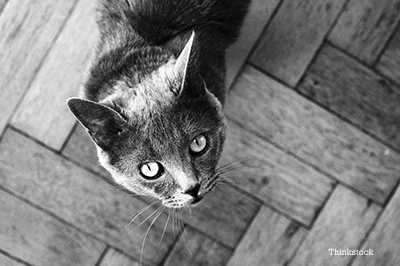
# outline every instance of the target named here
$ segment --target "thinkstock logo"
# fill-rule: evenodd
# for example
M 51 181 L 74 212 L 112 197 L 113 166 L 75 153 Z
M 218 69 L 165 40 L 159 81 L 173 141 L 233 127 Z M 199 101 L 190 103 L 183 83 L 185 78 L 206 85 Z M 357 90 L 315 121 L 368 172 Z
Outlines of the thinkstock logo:
M 369 249 L 362 250 L 358 250 L 342 249 L 329 248 L 328 250 L 330 255 L 340 255 L 344 256 L 361 255 L 365 255 L 369 256 L 374 255 L 373 252 L 373 250 Z

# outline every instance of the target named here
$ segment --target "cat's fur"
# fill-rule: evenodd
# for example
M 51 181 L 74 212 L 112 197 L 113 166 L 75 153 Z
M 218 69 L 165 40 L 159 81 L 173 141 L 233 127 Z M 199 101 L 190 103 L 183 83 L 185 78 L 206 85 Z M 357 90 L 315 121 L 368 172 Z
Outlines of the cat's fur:
M 225 120 L 222 112 L 226 91 L 224 84 L 225 72 L 225 49 L 235 41 L 250 0 L 101 0 L 98 21 L 101 37 L 97 52 L 97 57 L 92 66 L 83 94 L 83 99 L 73 98 L 68 101 L 69 108 L 89 133 L 96 144 L 100 163 L 111 173 L 116 182 L 136 194 L 152 196 L 161 200 L 166 207 L 183 207 L 200 201 L 214 186 L 218 178 L 216 166 L 221 153 L 225 136 Z M 160 170 L 156 177 L 150 179 L 143 175 L 142 165 L 151 162 L 156 162 Z M 194 141 L 198 144 L 198 136 L 205 136 L 207 145 L 201 153 L 196 154 L 188 148 Z

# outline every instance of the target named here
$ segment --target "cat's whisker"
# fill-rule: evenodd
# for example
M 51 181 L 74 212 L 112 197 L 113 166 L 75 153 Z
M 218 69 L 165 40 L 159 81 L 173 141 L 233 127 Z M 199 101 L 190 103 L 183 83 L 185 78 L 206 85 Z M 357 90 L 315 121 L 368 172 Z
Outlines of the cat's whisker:
M 254 155 L 252 154 L 256 154 L 260 152 L 264 149 L 264 147 L 260 147 L 253 152 L 254 153 L 249 153 L 243 157 L 241 158 L 236 158 L 232 161 L 230 162 L 217 167 L 217 172 L 222 174 L 233 171 L 239 168 L 257 168 L 260 166 L 252 166 L 246 165 L 247 162 L 254 159 Z M 280 133 L 280 131 L 278 131 L 275 135 L 272 141 L 275 141 L 278 137 Z M 231 152 L 223 155 L 226 156 L 230 154 L 234 154 L 238 153 L 235 150 Z M 238 166 L 237 168 L 235 167 Z
M 129 227 L 134 221 L 134 220 L 144 212 L 150 208 L 159 201 L 155 201 L 149 205 L 145 207 L 141 210 L 136 213 L 136 215 L 134 214 L 135 215 L 131 220 L 121 231 L 123 231 Z
M 232 180 L 239 179 L 237 178 L 242 178 L 243 181 L 250 182 L 244 178 L 243 179 L 243 175 L 247 174 L 246 173 L 242 173 L 244 174 L 239 176 L 229 175 L 230 176 L 222 175 L 221 176 L 219 180 L 218 179 L 218 184 L 221 185 L 223 185 L 229 187 L 237 187 L 239 186 L 238 181 L 230 181 Z
M 179 234 L 180 229 L 180 225 L 179 221 L 180 223 L 179 217 L 181 208 L 180 210 L 180 208 L 176 208 L 175 211 L 175 222 L 178 233 Z
M 242 162 L 238 159 L 235 160 L 228 163 L 226 163 L 217 167 L 217 169 L 225 169 L 223 168 L 228 167 L 235 163 L 239 163 L 237 162 L 241 163 Z
M 156 212 L 158 212 L 157 214 L 152 221 L 145 233 L 145 235 L 142 243 L 140 257 L 140 265 L 142 265 L 143 255 L 144 248 L 146 239 L 148 234 L 151 229 L 151 228 L 156 221 L 162 213 L 164 211 L 165 207 L 165 206 L 162 205 L 158 208 L 157 208 Z
M 225 193 L 224 189 L 222 188 L 220 183 L 216 185 L 218 186 L 215 187 L 216 190 L 222 193 Z M 219 195 L 218 197 L 220 198 Z
M 186 206 L 183 208 L 186 212 L 186 214 L 188 218 L 191 218 L 192 214 L 192 208 L 190 206 Z
M 236 178 L 241 178 L 238 176 L 231 175 L 229 176 L 221 175 L 220 180 L 219 178 L 218 183 L 223 184 L 227 184 L 235 186 L 237 186 L 236 182 L 231 181 L 229 180 L 234 180 Z
M 238 162 L 243 164 L 247 162 L 252 159 L 251 154 L 248 154 L 243 157 L 239 158 L 236 158 L 231 162 L 224 165 L 229 165 L 233 163 Z M 230 153 L 231 154 L 237 154 L 237 151 L 234 151 Z M 256 152 L 260 152 L 261 148 L 258 148 L 260 149 Z M 230 155 L 228 154 L 223 155 L 225 156 Z
M 238 168 L 243 167 L 247 167 L 249 166 L 245 166 L 242 162 L 235 162 L 233 163 L 232 163 L 228 165 L 226 165 L 222 167 L 218 167 L 216 170 L 217 172 L 221 172 L 232 171 L 230 170 Z
M 185 226 L 182 218 L 182 214 L 180 213 L 178 213 L 178 218 L 179 226 L 183 228 L 183 234 L 184 232 L 187 236 L 188 234 L 186 230 L 186 227 Z
M 176 209 L 172 209 L 172 227 L 174 238 L 178 235 L 175 231 L 176 227 L 177 229 L 176 220 Z M 179 230 L 176 231 L 179 233 Z
M 223 188 L 228 186 L 232 184 L 234 184 L 230 182 L 225 180 L 219 180 L 215 188 L 216 190 L 224 193 L 225 192 Z
M 187 231 L 182 217 L 182 213 L 180 212 L 178 212 L 178 216 L 179 226 L 183 228 L 183 233 L 181 235 L 183 241 L 191 257 L 193 254 L 189 246 L 185 237 L 186 234 L 186 237 L 189 237 L 189 235 Z
M 258 167 L 252 166 L 248 166 L 240 165 L 236 165 L 238 166 L 233 166 L 230 168 L 222 170 L 218 170 L 217 172 L 219 175 L 224 174 L 235 171 L 235 170 L 242 169 L 253 169 Z
M 259 166 L 245 166 L 241 167 L 237 167 L 236 169 L 230 169 L 229 171 L 225 171 L 218 173 L 220 175 L 220 179 L 228 179 L 239 178 L 243 178 L 243 176 L 253 176 L 258 173 L 257 172 L 259 168 Z M 238 169 L 244 169 L 239 171 L 241 172 L 235 172 L 233 171 Z
M 189 236 L 188 232 L 187 231 L 185 226 L 185 222 L 184 222 L 182 214 L 181 215 L 180 217 L 181 225 L 183 228 L 187 236 Z
M 202 206 L 204 203 L 200 204 L 199 203 L 196 207 L 199 209 L 202 214 L 204 211 Z
M 179 217 L 180 215 L 180 209 L 177 209 L 176 212 L 176 223 L 178 235 L 179 235 L 179 233 L 181 229 L 181 225 Z
M 125 236 L 133 232 L 143 224 L 149 219 L 156 213 L 158 212 L 156 211 L 160 211 L 158 210 L 164 206 L 162 205 L 159 207 L 145 219 L 138 225 L 133 229 L 129 231 L 125 234 L 123 235 Z
M 228 184 L 235 185 L 235 183 L 229 180 L 230 178 L 231 180 L 232 176 L 228 176 L 230 177 L 223 175 L 221 175 L 220 178 L 217 183 Z
M 192 208 L 188 207 L 187 209 L 189 213 L 189 218 L 192 218 L 193 215 Z
M 240 165 L 236 166 L 233 166 L 229 168 L 223 169 L 218 169 L 217 172 L 220 176 L 220 174 L 224 174 L 230 172 L 232 172 L 238 169 L 245 168 L 244 166 Z
M 160 245 L 163 239 L 163 238 L 165 235 L 168 225 L 171 214 L 171 209 L 168 209 L 168 215 L 163 231 L 162 235 L 158 244 L 158 246 Z
M 219 174 L 223 174 L 227 172 L 229 172 L 242 168 L 248 168 L 252 169 L 257 168 L 259 167 L 257 166 L 246 165 L 245 163 L 252 159 L 248 156 L 246 156 L 250 158 L 248 158 L 244 160 L 240 159 L 242 160 L 237 159 L 231 162 L 218 167 L 217 166 L 216 172 Z
M 175 234 L 174 219 L 174 215 L 175 209 L 171 208 L 169 210 L 171 213 L 171 225 L 174 238 L 175 238 L 176 235 Z
M 208 209 L 210 210 L 208 211 L 212 211 L 212 209 L 209 203 L 205 202 L 204 203 L 203 205 Z
M 185 238 L 184 236 L 183 239 L 183 240 L 188 251 L 191 257 L 192 255 L 193 257 L 193 254 L 190 248 L 186 239 Z M 189 237 L 188 233 L 187 232 L 185 228 L 185 230 L 186 236 Z

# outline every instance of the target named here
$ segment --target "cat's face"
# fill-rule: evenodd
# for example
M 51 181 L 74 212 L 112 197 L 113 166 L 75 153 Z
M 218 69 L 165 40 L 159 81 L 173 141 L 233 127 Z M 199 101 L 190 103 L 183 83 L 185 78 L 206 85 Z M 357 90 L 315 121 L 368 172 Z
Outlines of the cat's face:
M 190 40 L 177 60 L 173 60 L 153 73 L 141 83 L 132 88 L 122 81 L 115 86 L 115 93 L 100 103 L 96 103 L 76 98 L 69 100 L 68 105 L 78 119 L 87 129 L 97 146 L 100 163 L 110 172 L 116 182 L 135 194 L 151 196 L 161 200 L 165 206 L 175 208 L 189 206 L 198 202 L 213 188 L 217 181 L 216 166 L 221 153 L 225 135 L 225 120 L 220 102 L 207 89 L 204 80 L 200 77 L 187 77 L 186 73 L 190 52 Z
M 217 179 L 215 168 L 221 153 L 225 132 L 225 122 L 220 109 L 215 99 L 208 92 L 193 101 L 179 100 L 174 105 L 164 109 L 159 113 L 151 115 L 148 120 L 137 121 L 133 124 L 127 124 L 112 145 L 111 150 L 98 146 L 98 152 L 101 164 L 112 174 L 116 182 L 137 194 L 153 196 L 161 200 L 167 207 L 183 207 L 199 201 L 213 188 Z

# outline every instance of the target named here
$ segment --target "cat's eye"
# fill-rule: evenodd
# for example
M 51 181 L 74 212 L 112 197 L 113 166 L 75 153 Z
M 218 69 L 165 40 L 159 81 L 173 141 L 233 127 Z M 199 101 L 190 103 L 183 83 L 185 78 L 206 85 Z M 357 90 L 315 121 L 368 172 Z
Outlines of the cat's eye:
M 190 151 L 195 155 L 197 155 L 203 152 L 205 149 L 207 145 L 207 139 L 203 134 L 199 134 L 201 135 L 196 136 L 191 142 L 189 146 Z
M 141 165 L 139 169 L 142 176 L 146 179 L 148 179 L 153 180 L 158 178 L 163 174 L 164 170 L 163 166 L 158 162 L 149 162 Z

